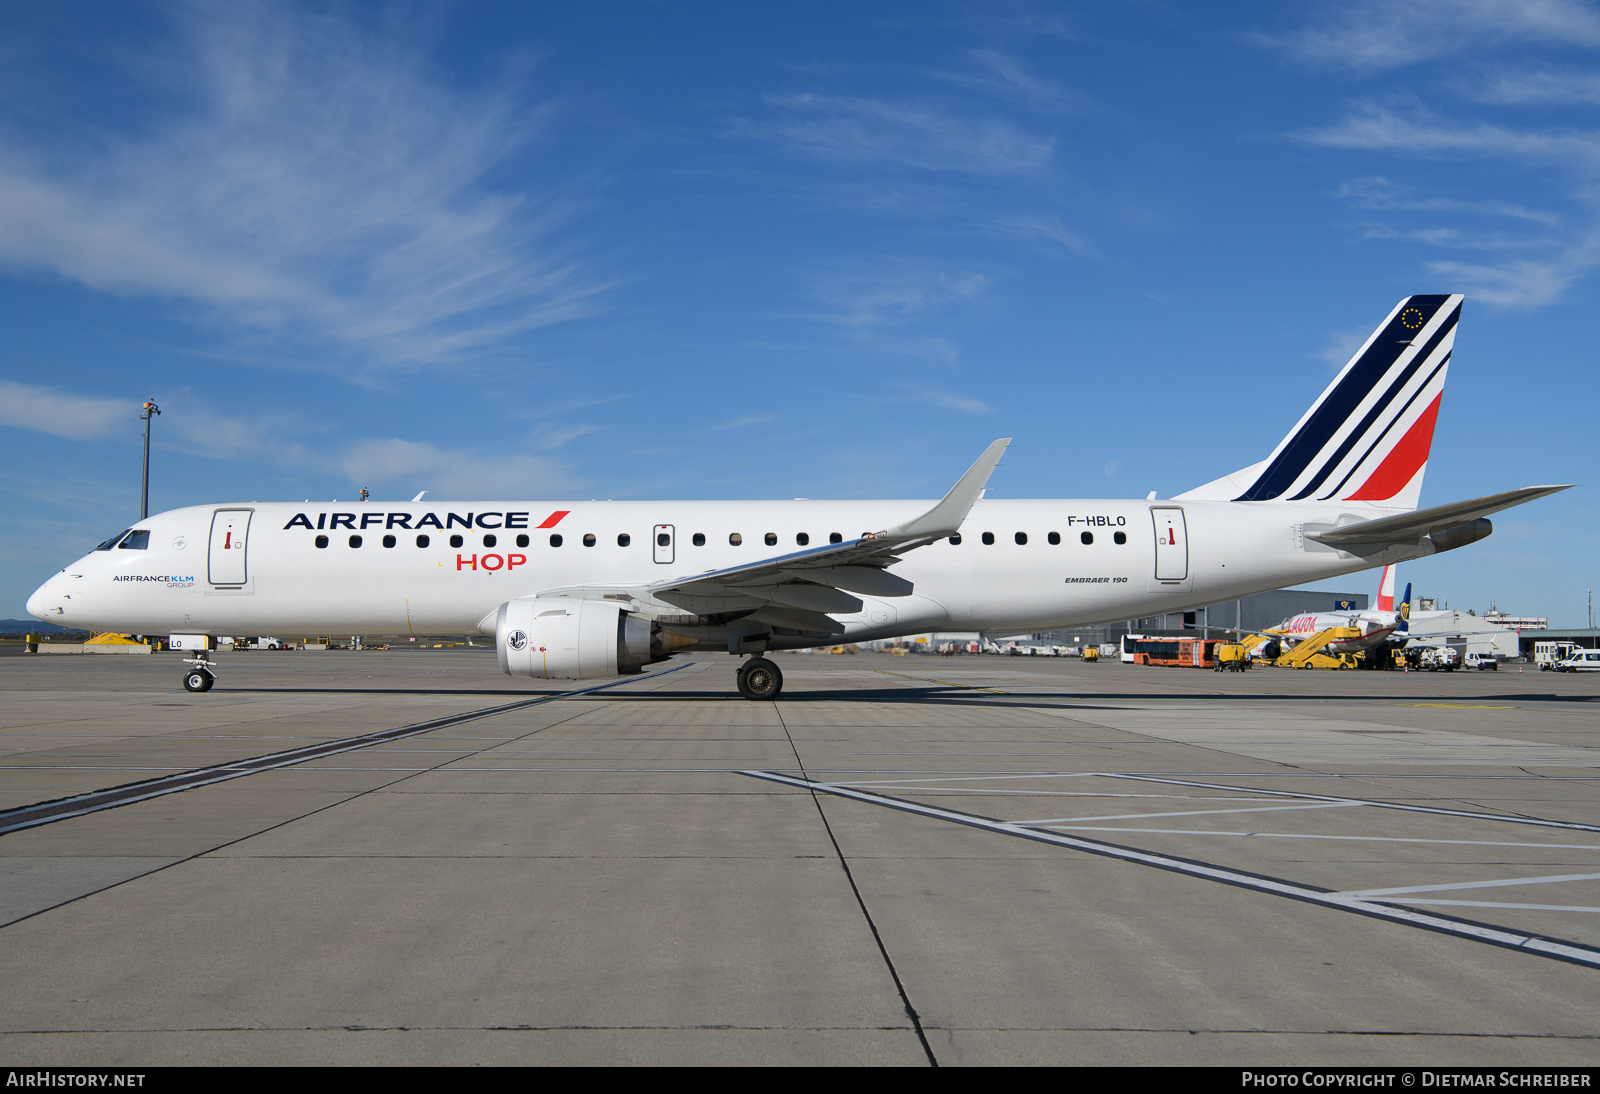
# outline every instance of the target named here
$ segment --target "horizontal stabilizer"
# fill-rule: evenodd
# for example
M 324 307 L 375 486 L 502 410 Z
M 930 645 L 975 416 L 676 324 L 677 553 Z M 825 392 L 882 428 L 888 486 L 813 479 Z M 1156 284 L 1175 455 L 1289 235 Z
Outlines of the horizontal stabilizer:
M 1433 533 L 1443 532 L 1497 512 L 1571 488 L 1569 484 L 1528 487 L 1470 500 L 1324 530 L 1306 532 L 1306 537 L 1333 547 L 1364 553 L 1371 547 L 1415 541 Z

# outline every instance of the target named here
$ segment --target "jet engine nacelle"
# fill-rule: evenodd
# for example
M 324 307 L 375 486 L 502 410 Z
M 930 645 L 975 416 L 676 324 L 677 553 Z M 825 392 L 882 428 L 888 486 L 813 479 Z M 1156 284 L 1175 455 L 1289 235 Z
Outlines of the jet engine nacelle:
M 651 655 L 651 621 L 610 602 L 559 598 L 527 598 L 504 603 L 498 610 L 495 633 L 499 666 L 504 673 L 542 679 L 593 679 L 638 672 L 643 665 L 662 658 Z

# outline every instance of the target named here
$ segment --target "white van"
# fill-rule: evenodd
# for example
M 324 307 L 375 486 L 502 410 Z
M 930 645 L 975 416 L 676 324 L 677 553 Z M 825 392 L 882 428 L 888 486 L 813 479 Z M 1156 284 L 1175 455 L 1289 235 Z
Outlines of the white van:
M 1555 666 L 1557 671 L 1568 672 L 1593 671 L 1600 672 L 1600 649 L 1578 649 L 1573 651 L 1571 656 L 1561 661 Z

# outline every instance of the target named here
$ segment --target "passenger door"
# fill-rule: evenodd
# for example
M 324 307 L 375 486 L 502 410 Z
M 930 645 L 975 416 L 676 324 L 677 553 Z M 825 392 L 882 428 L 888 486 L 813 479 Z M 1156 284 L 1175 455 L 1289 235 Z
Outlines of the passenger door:
M 675 533 L 674 526 L 669 524 L 659 524 L 654 526 L 652 534 L 653 557 L 656 564 L 670 564 L 674 562 L 675 552 Z
M 212 586 L 241 587 L 248 583 L 247 557 L 247 541 L 252 509 L 225 509 L 215 511 L 211 527 L 208 556 L 208 581 Z
M 1152 507 L 1150 511 L 1152 516 L 1155 540 L 1155 559 L 1154 576 L 1156 584 L 1163 587 L 1184 585 L 1189 579 L 1189 562 L 1187 532 L 1184 509 L 1177 507 Z

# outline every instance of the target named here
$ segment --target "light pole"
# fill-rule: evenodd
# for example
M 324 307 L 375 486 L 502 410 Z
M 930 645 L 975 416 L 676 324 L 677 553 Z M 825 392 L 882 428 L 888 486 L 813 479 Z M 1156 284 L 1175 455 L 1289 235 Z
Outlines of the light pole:
M 151 399 L 143 403 L 143 412 L 139 417 L 145 422 L 143 456 L 143 467 L 140 520 L 146 519 L 148 514 L 149 459 L 151 419 L 161 413 L 156 403 Z

